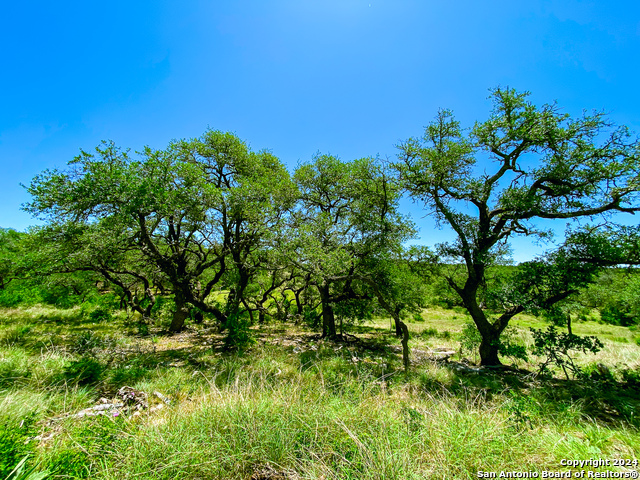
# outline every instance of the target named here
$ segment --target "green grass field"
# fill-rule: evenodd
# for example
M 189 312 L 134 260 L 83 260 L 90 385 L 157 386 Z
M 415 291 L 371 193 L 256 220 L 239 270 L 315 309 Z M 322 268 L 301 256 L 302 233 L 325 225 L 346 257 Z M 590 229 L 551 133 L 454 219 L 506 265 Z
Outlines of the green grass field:
M 4 479 L 19 460 L 29 455 L 28 464 L 50 474 L 49 478 L 146 479 L 478 479 L 478 472 L 568 471 L 559 463 L 564 459 L 638 459 L 640 455 L 639 331 L 590 321 L 573 322 L 574 333 L 599 336 L 606 347 L 596 355 L 577 355 L 577 360 L 591 375 L 583 380 L 535 377 L 537 358 L 518 362 L 519 369 L 501 373 L 463 368 L 462 355 L 473 363 L 470 353 L 460 352 L 460 340 L 469 317 L 461 310 L 429 309 L 410 321 L 412 362 L 410 372 L 403 372 L 398 340 L 391 334 L 388 318 L 349 328 L 360 340 L 346 345 L 320 341 L 315 333 L 301 327 L 277 324 L 254 328 L 255 343 L 243 352 L 225 351 L 222 336 L 204 323 L 172 337 L 162 334 L 162 325 L 150 326 L 145 335 L 122 315 L 97 323 L 79 308 L 63 310 L 43 306 L 0 311 L 0 479 Z M 137 403 L 100 415 L 77 416 L 79 411 L 114 402 L 121 387 L 130 386 L 138 396 L 145 395 L 146 408 L 136 409 Z M 511 335 L 521 343 L 531 342 L 529 327 L 544 328 L 544 323 L 533 317 L 515 318 Z M 455 351 L 449 362 L 435 361 L 437 351 Z M 613 471 L 625 471 L 632 467 L 609 467 Z M 601 362 L 607 370 L 592 367 Z

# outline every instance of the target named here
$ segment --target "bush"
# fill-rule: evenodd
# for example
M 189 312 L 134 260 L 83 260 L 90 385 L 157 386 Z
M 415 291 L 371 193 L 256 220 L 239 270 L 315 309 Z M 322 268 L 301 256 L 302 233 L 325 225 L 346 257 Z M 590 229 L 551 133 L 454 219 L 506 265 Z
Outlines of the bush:
M 603 348 L 602 342 L 596 336 L 588 336 L 582 337 L 572 334 L 558 332 L 555 326 L 551 325 L 544 331 L 531 328 L 531 331 L 534 338 L 534 344 L 532 348 L 532 354 L 546 357 L 541 363 L 539 367 L 539 374 L 550 374 L 549 365 L 554 365 L 561 368 L 565 374 L 566 378 L 569 379 L 569 372 L 575 377 L 584 376 L 584 372 L 574 363 L 572 356 L 572 351 L 595 354 Z
M 438 336 L 438 332 L 437 328 L 429 327 L 420 332 L 419 336 L 423 338 L 429 338 Z
M 163 297 L 158 297 L 150 313 L 152 318 L 158 320 L 160 324 L 164 326 L 168 326 L 171 322 L 172 317 L 174 312 L 176 308 L 173 298 Z
M 303 307 L 303 320 L 305 324 L 312 328 L 318 328 L 320 324 L 321 317 L 315 309 L 311 309 L 309 306 L 305 305 Z
M 501 356 L 510 358 L 513 360 L 520 360 L 527 361 L 528 359 L 526 348 L 524 345 L 517 343 L 517 330 L 513 327 L 508 327 L 503 332 L 500 338 L 499 353 Z
M 619 308 L 615 306 L 607 306 L 602 310 L 600 315 L 603 322 L 619 326 L 628 326 L 634 324 L 633 318 L 625 312 Z
M 73 342 L 70 347 L 72 351 L 81 355 L 85 355 L 95 349 L 103 347 L 105 344 L 105 339 L 101 335 L 97 334 L 90 330 L 88 330 L 79 334 L 75 337 Z
M 460 335 L 460 350 L 461 356 L 473 355 L 474 363 L 477 359 L 478 351 L 482 338 L 481 335 L 476 326 L 473 322 L 465 322 L 465 324 Z
M 98 383 L 105 369 L 104 365 L 98 361 L 92 358 L 83 357 L 78 360 L 70 362 L 65 368 L 63 374 L 66 380 L 70 381 L 78 385 L 86 385 Z
M 251 335 L 250 328 L 250 320 L 247 312 L 237 312 L 229 316 L 226 326 L 227 330 L 227 335 L 225 338 L 225 345 L 228 347 L 244 348 L 255 342 L 254 338 Z
M 629 387 L 640 390 L 640 367 L 635 369 L 626 369 L 622 371 L 622 377 L 623 379 Z
M 611 370 L 601 363 L 592 363 L 585 366 L 582 370 L 584 377 L 592 380 L 601 382 L 610 383 L 615 382 L 615 378 Z
M 113 317 L 110 311 L 106 308 L 102 306 L 98 306 L 98 307 L 89 313 L 89 319 L 94 322 L 104 322 L 112 320 Z
M 28 286 L 16 281 L 11 283 L 4 289 L 0 290 L 0 306 L 10 308 L 20 305 L 32 305 L 43 301 L 39 291 L 35 288 Z

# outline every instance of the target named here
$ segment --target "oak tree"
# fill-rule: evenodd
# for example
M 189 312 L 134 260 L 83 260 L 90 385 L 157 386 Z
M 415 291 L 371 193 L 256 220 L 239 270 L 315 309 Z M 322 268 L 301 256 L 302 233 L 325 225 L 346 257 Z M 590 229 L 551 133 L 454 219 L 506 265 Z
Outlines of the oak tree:
M 253 152 L 233 134 L 208 130 L 200 138 L 173 142 L 164 150 L 146 149 L 135 157 L 107 141 L 92 153 L 83 151 L 71 163 L 67 171 L 46 171 L 35 177 L 28 189 L 34 199 L 25 208 L 59 226 L 91 228 L 108 225 L 103 231 L 120 250 L 132 249 L 146 261 L 146 271 L 153 271 L 156 278 L 162 277 L 174 297 L 175 307 L 170 331 L 181 331 L 192 307 L 213 314 L 224 328 L 233 328 L 242 300 L 243 292 L 261 262 L 258 253 L 283 217 L 288 207 L 295 199 L 295 189 L 286 170 L 275 156 L 267 151 Z M 207 299 L 215 288 L 228 290 L 225 306 Z
M 511 238 L 517 235 L 544 237 L 547 233 L 539 224 L 540 220 L 562 220 L 618 213 L 634 213 L 639 210 L 640 170 L 639 145 L 626 128 L 613 125 L 604 113 L 597 112 L 573 118 L 563 113 L 554 103 L 537 107 L 528 100 L 529 93 L 519 93 L 509 88 L 496 88 L 491 94 L 493 109 L 488 119 L 465 131 L 449 110 L 441 110 L 421 138 L 411 138 L 400 145 L 399 163 L 395 164 L 403 186 L 415 200 L 422 202 L 439 223 L 451 227 L 455 233 L 456 241 L 440 244 L 439 251 L 442 262 L 459 265 L 465 270 L 461 281 L 450 275 L 447 281 L 459 296 L 481 334 L 480 356 L 482 365 L 500 365 L 498 354 L 500 336 L 513 316 L 522 311 L 522 305 L 506 305 L 494 318 L 481 308 L 479 294 L 486 283 L 488 269 L 500 259 Z

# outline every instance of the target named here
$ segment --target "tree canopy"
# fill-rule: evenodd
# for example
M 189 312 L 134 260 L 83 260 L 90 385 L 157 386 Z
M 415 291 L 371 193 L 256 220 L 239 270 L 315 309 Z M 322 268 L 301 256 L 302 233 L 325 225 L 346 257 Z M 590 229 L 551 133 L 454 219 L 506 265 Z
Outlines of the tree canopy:
M 162 276 L 173 294 L 176 307 L 170 331 L 180 331 L 189 313 L 189 304 L 211 313 L 225 326 L 237 310 L 244 291 L 259 262 L 259 255 L 289 206 L 295 201 L 295 188 L 282 164 L 270 152 L 253 153 L 235 135 L 209 130 L 200 138 L 172 143 L 165 151 L 146 149 L 135 159 L 111 143 L 105 143 L 93 153 L 83 152 L 71 162 L 69 171 L 47 171 L 35 178 L 28 189 L 34 199 L 26 208 L 35 214 L 45 215 L 58 229 L 82 227 L 110 232 L 104 236 L 82 237 L 92 251 L 104 251 L 106 237 L 111 249 L 133 251 L 138 258 L 143 258 L 156 277 Z M 224 286 L 231 289 L 224 307 L 205 301 L 215 286 Z
M 296 228 L 289 245 L 295 267 L 306 273 L 307 282 L 318 290 L 322 307 L 323 335 L 332 338 L 336 336 L 334 305 L 347 300 L 367 300 L 373 298 L 370 288 L 361 280 L 374 274 L 369 265 L 373 259 L 400 247 L 414 232 L 412 223 L 398 213 L 399 190 L 383 167 L 373 159 L 367 158 L 346 163 L 331 155 L 317 155 L 311 163 L 300 165 L 293 176 L 300 192 L 300 202 L 294 218 Z
M 449 110 L 440 110 L 434 122 L 428 125 L 422 138 L 411 138 L 400 145 L 399 161 L 395 165 L 404 188 L 443 224 L 450 226 L 456 234 L 456 241 L 439 245 L 438 252 L 444 262 L 462 263 L 466 272 L 461 281 L 450 275 L 447 280 L 460 297 L 482 335 L 481 360 L 484 365 L 498 365 L 499 338 L 513 316 L 523 310 L 521 305 L 505 306 L 504 312 L 495 319 L 490 318 L 479 303 L 479 291 L 486 281 L 487 268 L 498 260 L 512 235 L 548 235 L 535 221 L 542 219 L 569 219 L 607 214 L 613 212 L 634 213 L 639 210 L 640 170 L 640 151 L 638 141 L 632 138 L 626 128 L 613 125 L 603 113 L 584 114 L 576 119 L 562 113 L 554 103 L 537 107 L 528 100 L 528 93 L 519 93 L 512 89 L 496 88 L 492 93 L 493 109 L 488 119 L 464 131 Z M 555 293 L 545 301 L 553 303 Z
M 398 161 L 390 165 L 374 157 L 347 161 L 322 153 L 299 165 L 292 176 L 270 151 L 254 152 L 234 134 L 209 130 L 199 137 L 171 142 L 164 150 L 145 149 L 134 154 L 105 141 L 92 152 L 83 151 L 63 170 L 42 171 L 27 188 L 33 200 L 24 208 L 48 222 L 30 232 L 41 247 L 34 262 L 46 274 L 84 272 L 92 278 L 97 275 L 120 295 L 122 303 L 145 318 L 150 316 L 159 294 L 174 300 L 170 332 L 180 331 L 191 314 L 209 314 L 232 339 L 239 339 L 257 311 L 261 322 L 275 308 L 279 317 L 286 318 L 294 295 L 298 319 L 320 306 L 323 336 L 339 341 L 335 319 L 368 316 L 375 306 L 395 319 L 396 334 L 402 337 L 405 367 L 408 363 L 408 330 L 402 318 L 425 305 L 425 280 L 444 282 L 470 314 L 482 338 L 480 354 L 483 365 L 499 365 L 500 337 L 514 316 L 525 311 L 559 317 L 558 305 L 595 280 L 601 266 L 639 265 L 638 227 L 613 226 L 609 221 L 612 214 L 632 214 L 640 210 L 640 144 L 625 127 L 615 126 L 601 111 L 571 117 L 554 104 L 535 106 L 527 94 L 497 87 L 491 94 L 493 106 L 488 119 L 465 130 L 449 110 L 441 110 L 420 138 L 411 138 L 399 145 Z M 508 270 L 493 269 L 509 259 L 510 239 L 518 235 L 549 238 L 544 221 L 598 218 L 598 225 L 571 229 L 560 248 Z M 403 190 L 455 234 L 455 240 L 437 245 L 434 250 L 405 245 L 415 234 L 415 225 L 399 211 Z M 3 229 L 0 233 L 0 289 L 4 288 L 20 269 L 19 233 Z

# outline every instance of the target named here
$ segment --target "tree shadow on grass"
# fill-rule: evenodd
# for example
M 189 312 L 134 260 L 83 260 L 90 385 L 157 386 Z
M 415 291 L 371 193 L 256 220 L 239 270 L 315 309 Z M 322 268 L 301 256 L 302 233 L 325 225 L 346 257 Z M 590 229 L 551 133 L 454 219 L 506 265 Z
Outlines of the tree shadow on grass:
M 640 429 L 640 387 L 634 383 L 618 380 L 612 376 L 595 376 L 571 380 L 552 378 L 536 378 L 532 372 L 516 369 L 475 369 L 459 368 L 457 361 L 446 364 L 453 374 L 450 381 L 445 384 L 427 376 L 423 376 L 421 383 L 426 390 L 445 390 L 456 396 L 467 398 L 485 398 L 490 401 L 496 395 L 503 396 L 509 400 L 515 416 L 521 419 L 546 418 L 562 421 L 569 419 L 594 420 L 600 423 L 613 426 L 620 425 Z

